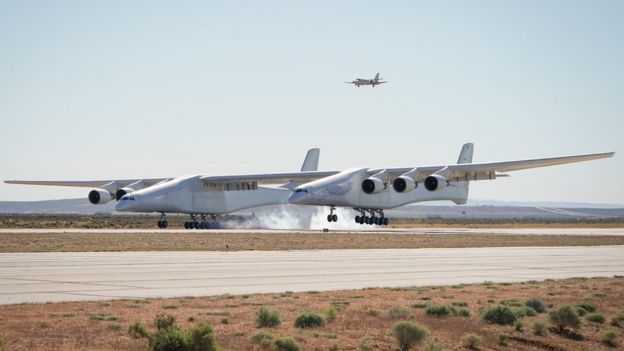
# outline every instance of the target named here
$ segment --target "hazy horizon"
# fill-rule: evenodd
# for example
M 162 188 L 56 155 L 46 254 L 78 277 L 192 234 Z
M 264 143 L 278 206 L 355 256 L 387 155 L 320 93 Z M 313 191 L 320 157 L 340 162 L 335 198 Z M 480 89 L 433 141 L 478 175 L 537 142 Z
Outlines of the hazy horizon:
M 0 165 L 0 180 L 17 179 L 75 180 L 168 177 L 197 173 L 219 175 L 298 170 L 308 147 L 321 147 L 320 170 L 338 170 L 356 166 L 397 167 L 454 163 L 463 142 L 475 142 L 474 162 L 496 161 L 615 151 L 616 155 L 610 159 L 510 173 L 511 178 L 471 183 L 470 198 L 509 201 L 587 202 L 624 205 L 624 82 L 624 2 L 544 1 L 422 2 L 282 2 L 192 1 L 172 3 L 151 1 L 90 3 L 21 1 L 0 3 Z M 89 189 L 21 186 L 0 183 L 0 201 L 84 198 Z M 375 87 L 354 87 L 343 83 L 352 79 L 373 77 L 378 72 L 390 83 Z

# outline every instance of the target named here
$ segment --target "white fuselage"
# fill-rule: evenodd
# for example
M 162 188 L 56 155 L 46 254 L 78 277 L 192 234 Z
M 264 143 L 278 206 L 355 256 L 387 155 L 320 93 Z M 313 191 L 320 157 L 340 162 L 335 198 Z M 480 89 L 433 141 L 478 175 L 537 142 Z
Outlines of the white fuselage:
M 212 214 L 223 214 L 253 207 L 286 203 L 290 193 L 289 189 L 260 186 L 253 188 L 245 188 L 241 187 L 237 190 L 233 189 L 214 188 L 201 181 L 199 175 L 176 178 L 172 180 L 166 181 L 144 189 L 136 191 L 122 197 L 116 205 L 116 210 L 130 212 L 146 212 Z
M 361 187 L 362 181 L 370 176 L 365 167 L 341 172 L 332 176 L 307 183 L 294 189 L 288 201 L 294 204 L 328 206 L 326 205 L 367 209 L 389 209 L 411 203 L 425 201 L 448 200 L 460 204 L 465 203 L 468 193 L 468 187 L 467 182 L 461 181 L 450 182 L 446 188 L 436 191 L 430 191 L 420 184 L 410 192 L 399 193 L 393 190 L 391 184 L 386 184 L 386 188 L 377 193 L 369 194 L 364 192 Z

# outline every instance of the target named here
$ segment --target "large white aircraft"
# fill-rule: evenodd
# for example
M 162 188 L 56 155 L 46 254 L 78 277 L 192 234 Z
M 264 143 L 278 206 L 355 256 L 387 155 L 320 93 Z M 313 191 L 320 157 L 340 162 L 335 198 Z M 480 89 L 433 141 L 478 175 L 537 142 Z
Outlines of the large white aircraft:
M 483 163 L 472 163 L 474 144 L 468 143 L 463 146 L 457 164 L 398 168 L 359 168 L 346 170 L 296 187 L 289 198 L 289 203 L 305 205 L 330 206 L 330 212 L 326 219 L 330 222 L 338 221 L 337 215 L 333 213 L 336 207 L 350 207 L 361 213 L 355 217 L 355 222 L 361 224 L 369 224 L 387 225 L 389 221 L 384 215 L 384 209 L 389 209 L 416 202 L 426 201 L 449 200 L 457 204 L 466 204 L 470 181 L 485 180 L 493 180 L 499 177 L 507 177 L 506 172 L 612 157 L 615 152 L 536 159 Z
M 358 87 L 358 88 L 363 85 L 370 85 L 375 88 L 375 85 L 379 85 L 385 83 L 387 83 L 387 81 L 383 81 L 383 78 L 380 78 L 380 73 L 377 73 L 374 79 L 365 79 L 357 78 L 354 80 L 350 82 L 346 82 L 344 83 L 351 84 L 352 84 Z
M 286 203 L 293 188 L 300 184 L 331 175 L 338 172 L 317 172 L 320 150 L 315 148 L 308 151 L 300 172 L 265 174 L 255 174 L 224 176 L 194 175 L 171 178 L 102 180 L 92 181 L 37 181 L 9 180 L 4 183 L 15 184 L 93 188 L 88 194 L 88 200 L 97 206 L 117 199 L 116 210 L 130 212 L 153 212 L 162 213 L 157 227 L 167 228 L 166 213 L 183 213 L 190 214 L 191 220 L 183 225 L 188 229 L 206 229 L 218 227 L 219 223 L 214 219 L 219 215 L 254 207 Z

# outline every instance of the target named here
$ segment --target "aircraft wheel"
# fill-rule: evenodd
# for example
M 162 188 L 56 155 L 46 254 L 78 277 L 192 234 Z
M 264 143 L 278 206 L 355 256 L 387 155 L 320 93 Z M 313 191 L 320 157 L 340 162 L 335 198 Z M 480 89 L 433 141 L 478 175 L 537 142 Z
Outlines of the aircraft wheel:
M 332 215 L 332 220 L 333 222 L 337 222 L 338 218 L 339 217 L 335 214 Z
M 167 228 L 168 226 L 168 221 L 166 220 L 162 220 L 161 223 L 162 228 Z
M 198 222 L 193 222 L 193 225 L 194 229 L 200 229 L 200 223 Z
M 360 222 L 360 216 L 356 216 L 355 218 L 355 222 L 359 224 Z
M 184 222 L 184 227 L 185 229 L 189 229 L 189 227 L 188 222 Z
M 201 230 L 206 229 L 206 222 L 203 221 L 199 223 L 200 227 Z
M 160 219 L 157 223 L 158 228 L 162 228 L 162 222 Z
M 332 215 L 330 214 L 328 215 L 327 216 L 327 220 L 328 222 L 332 222 Z
M 389 223 L 389 219 L 388 218 L 384 218 L 383 221 L 384 223 L 383 224 L 387 226 Z

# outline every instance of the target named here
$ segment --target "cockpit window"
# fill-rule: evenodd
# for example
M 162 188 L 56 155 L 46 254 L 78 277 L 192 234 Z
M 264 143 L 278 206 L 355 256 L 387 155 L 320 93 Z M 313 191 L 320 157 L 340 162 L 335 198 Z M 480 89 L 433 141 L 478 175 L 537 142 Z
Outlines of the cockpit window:
M 127 200 L 131 201 L 135 201 L 135 198 L 132 196 L 123 196 L 121 199 L 121 201 L 127 201 Z
M 308 193 L 310 192 L 306 189 L 305 189 L 299 188 L 301 189 L 294 189 L 296 190 L 293 192 L 298 193 L 305 192 L 303 193 Z

